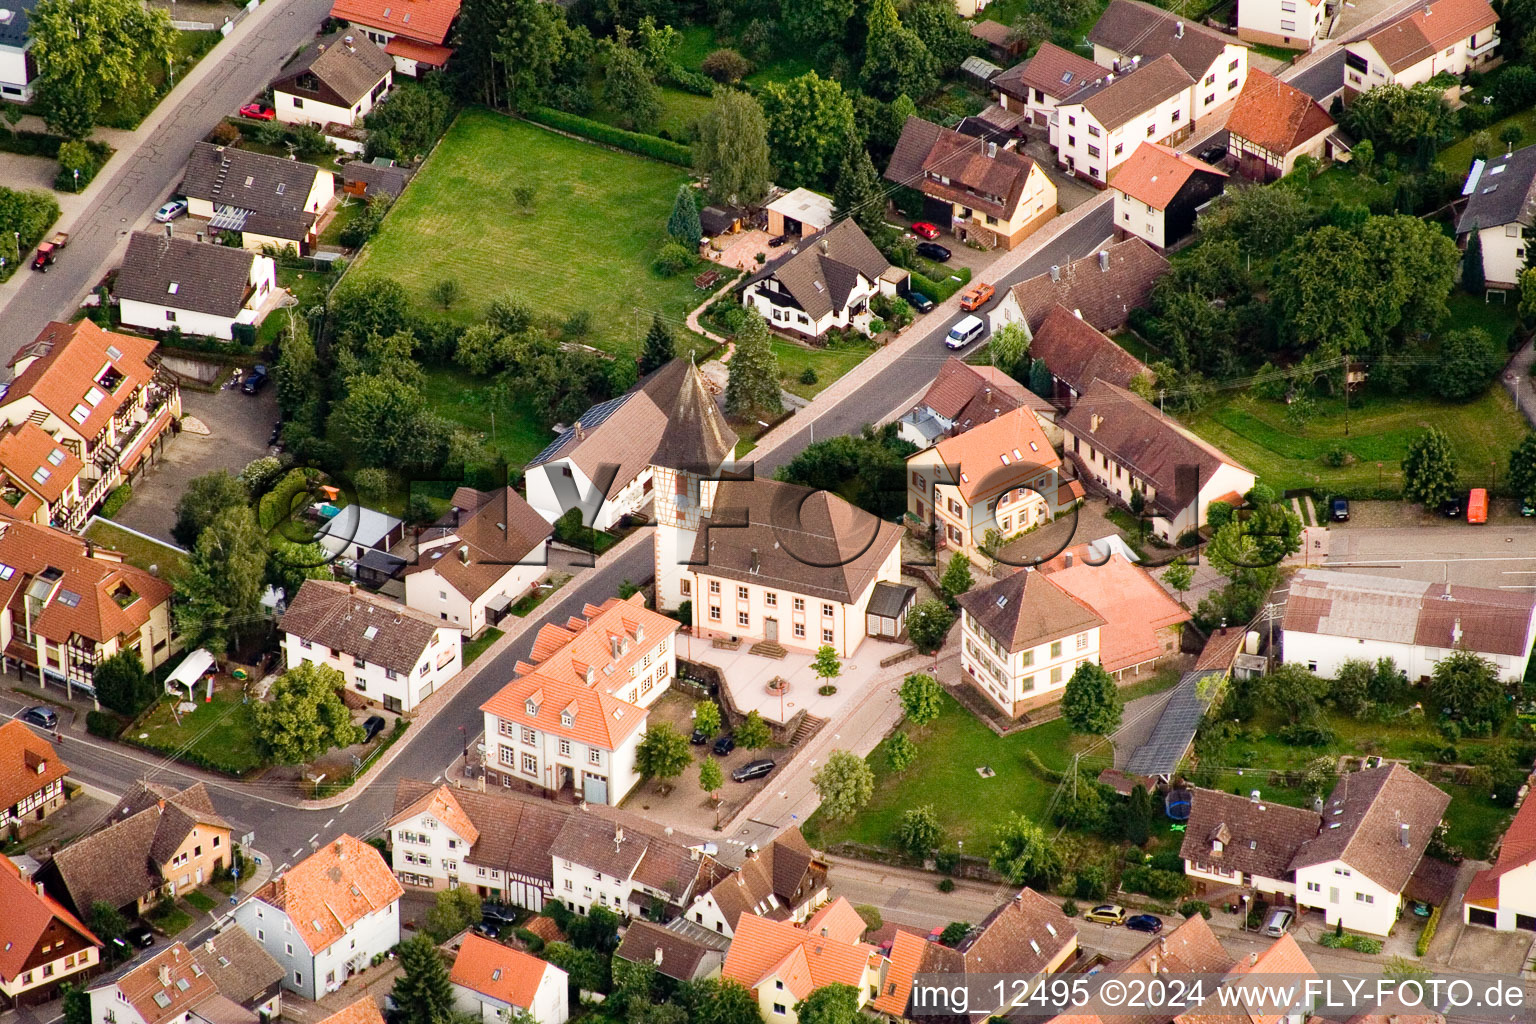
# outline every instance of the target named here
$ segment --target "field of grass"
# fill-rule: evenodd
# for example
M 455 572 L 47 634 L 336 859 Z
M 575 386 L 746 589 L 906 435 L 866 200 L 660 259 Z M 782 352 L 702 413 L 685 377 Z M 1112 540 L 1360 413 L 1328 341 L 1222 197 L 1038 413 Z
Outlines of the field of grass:
M 186 893 L 183 898 L 186 903 L 198 910 L 206 913 L 212 911 L 218 906 L 217 902 L 200 891 L 193 890 Z
M 466 667 L 479 657 L 492 644 L 504 635 L 502 630 L 492 627 L 487 627 L 478 638 L 464 642 L 461 653 L 462 664 Z
M 178 575 L 185 567 L 187 554 L 180 549 L 139 535 L 107 521 L 97 520 L 85 533 L 86 538 L 109 549 L 122 553 L 129 564 L 148 571 L 151 565 L 157 565 L 161 574 L 168 578 Z
M 257 347 L 262 348 L 276 343 L 288 325 L 288 308 L 300 313 L 323 302 L 335 280 L 335 275 L 316 271 L 279 266 L 276 273 L 278 286 L 289 289 L 297 300 L 297 306 L 276 310 L 268 315 L 257 330 Z
M 1440 152 L 1436 161 L 1455 176 L 1458 181 L 1464 178 L 1473 160 L 1474 134 L 1465 137 Z M 1486 129 L 1488 136 L 1494 140 L 1492 154 L 1503 155 L 1504 143 L 1497 141 L 1502 130 L 1511 125 L 1518 126 L 1525 134 L 1526 139 L 1536 138 L 1536 108 L 1530 108 L 1493 123 Z
M 198 703 L 196 710 L 182 715 L 178 725 L 172 712 L 176 702 L 171 699 L 162 699 L 141 723 L 125 732 L 121 738 L 132 744 L 175 756 L 185 753 L 187 762 L 235 776 L 243 775 L 262 766 L 266 762 L 257 744 L 250 704 L 242 704 L 242 693 L 236 688 L 216 688 L 211 703 Z
M 712 107 L 712 98 L 692 93 L 673 87 L 659 86 L 657 92 L 663 108 L 662 117 L 652 134 L 664 133 L 673 140 L 680 140 L 692 136 L 692 125 L 706 114 Z M 588 115 L 593 119 L 619 127 L 620 113 L 600 105 Z
M 772 345 L 779 364 L 782 382 L 786 389 L 802 398 L 811 399 L 861 362 L 875 350 L 869 345 L 852 345 L 834 348 L 814 349 L 775 338 Z M 802 383 L 801 376 L 807 367 L 815 371 L 816 381 L 810 384 Z
M 555 435 L 541 427 L 533 409 L 526 403 L 494 405 L 490 390 L 484 387 L 485 380 L 456 367 L 427 366 L 424 392 L 432 409 L 450 421 L 485 435 L 484 442 L 513 465 L 521 467 L 552 441 Z M 494 414 L 494 433 L 491 427 Z
M 418 303 L 427 305 L 426 292 L 439 280 L 454 278 L 462 285 L 463 297 L 446 316 L 466 324 L 481 318 L 490 300 L 509 291 L 540 313 L 563 319 L 579 309 L 591 312 L 596 326 L 589 342 L 611 352 L 637 352 L 654 310 L 679 321 L 699 299 L 689 274 L 666 280 L 650 269 L 679 185 L 687 179 L 679 168 L 569 138 L 489 111 L 474 109 L 461 114 L 356 262 L 354 271 L 398 280 Z M 537 189 L 534 211 L 520 212 L 511 191 L 525 183 Z
M 1487 486 L 1494 463 L 1502 480 L 1509 453 L 1525 435 L 1526 427 L 1503 388 L 1495 386 L 1478 399 L 1457 405 L 1421 396 L 1356 396 L 1350 399 L 1349 434 L 1345 436 L 1343 399 L 1319 400 L 1320 414 L 1300 431 L 1286 422 L 1283 404 L 1241 396 L 1219 400 L 1184 420 L 1191 429 L 1254 471 L 1262 481 L 1279 490 L 1311 488 L 1318 492 L 1360 496 L 1400 492 L 1402 481 L 1400 462 L 1412 442 L 1432 424 L 1448 434 L 1457 456 L 1461 486 Z M 1326 465 L 1324 457 L 1334 446 L 1341 446 L 1351 455 L 1349 463 L 1338 469 Z
M 903 773 L 892 773 L 887 762 L 885 740 L 867 758 L 875 774 L 874 798 L 854 817 L 845 821 L 831 821 L 818 811 L 806 823 L 807 838 L 817 847 L 845 841 L 894 848 L 892 834 L 903 810 L 932 803 L 949 845 L 960 840 L 978 854 L 986 849 L 996 824 L 1006 813 L 1015 811 L 1040 819 L 1057 785 L 1033 772 L 1024 758 L 1032 751 L 1049 770 L 1067 769 L 1073 754 L 1091 743 L 1093 738 L 1073 734 L 1061 718 L 1002 739 L 946 693 L 939 718 L 921 729 L 909 730 L 918 750 L 916 762 Z M 990 766 L 996 776 L 982 779 L 976 769 Z

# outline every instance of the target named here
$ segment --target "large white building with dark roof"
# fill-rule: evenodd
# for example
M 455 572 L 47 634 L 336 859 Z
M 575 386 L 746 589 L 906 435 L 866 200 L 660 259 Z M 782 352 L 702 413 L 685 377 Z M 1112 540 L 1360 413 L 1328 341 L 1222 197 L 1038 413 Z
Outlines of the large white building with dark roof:
M 243 249 L 196 242 L 152 232 L 135 232 L 130 238 L 128 249 L 113 287 L 123 324 L 151 331 L 178 330 L 184 334 L 232 340 L 235 325 L 258 326 L 263 309 L 277 290 L 273 258 Z
M 812 339 L 835 327 L 851 327 L 867 333 L 871 316 L 869 300 L 884 290 L 894 294 L 895 285 L 881 282 L 891 266 L 853 220 L 846 219 L 803 240 L 788 253 L 772 261 L 747 280 L 740 293 L 743 304 L 758 311 L 771 327 Z

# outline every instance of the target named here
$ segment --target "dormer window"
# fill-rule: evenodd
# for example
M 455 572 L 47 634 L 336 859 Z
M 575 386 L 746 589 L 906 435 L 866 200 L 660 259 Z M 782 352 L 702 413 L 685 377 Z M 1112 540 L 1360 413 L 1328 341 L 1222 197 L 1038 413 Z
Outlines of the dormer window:
M 536 717 L 538 712 L 538 704 L 533 700 L 531 699 L 526 702 L 525 706 L 527 714 L 531 717 Z
M 571 727 L 574 722 L 574 715 L 569 711 L 563 711 L 561 717 L 561 724 L 566 727 Z
M 1223 852 L 1224 846 L 1223 842 L 1218 839 L 1213 839 L 1211 845 L 1213 853 L 1219 853 Z

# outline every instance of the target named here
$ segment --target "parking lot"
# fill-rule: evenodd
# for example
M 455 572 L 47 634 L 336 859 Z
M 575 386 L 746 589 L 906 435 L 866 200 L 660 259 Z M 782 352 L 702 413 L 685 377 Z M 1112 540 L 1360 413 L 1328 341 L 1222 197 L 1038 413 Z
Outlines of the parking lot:
M 1478 525 L 1425 513 L 1397 502 L 1354 502 L 1349 522 L 1330 525 L 1328 567 L 1388 576 L 1516 590 L 1536 590 L 1536 520 L 1522 519 L 1496 502 L 1488 523 Z
M 192 478 L 223 468 L 236 475 L 248 462 L 267 453 L 267 441 L 278 416 L 273 387 L 269 387 L 256 396 L 243 395 L 238 388 L 228 388 L 212 393 L 183 389 L 182 400 L 184 414 L 206 426 L 209 432 L 203 435 L 185 427 L 166 448 L 158 463 L 133 483 L 133 497 L 114 519 L 122 525 L 170 542 L 176 503 Z

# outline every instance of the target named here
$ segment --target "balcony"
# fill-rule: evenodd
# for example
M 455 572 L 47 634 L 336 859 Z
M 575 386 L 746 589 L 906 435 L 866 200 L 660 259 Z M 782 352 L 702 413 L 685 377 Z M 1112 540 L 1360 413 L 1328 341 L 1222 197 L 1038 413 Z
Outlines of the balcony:
M 1470 49 L 1467 54 L 1469 60 L 1477 60 L 1488 54 L 1498 46 L 1501 41 L 1499 36 L 1495 34 L 1486 42 Z

